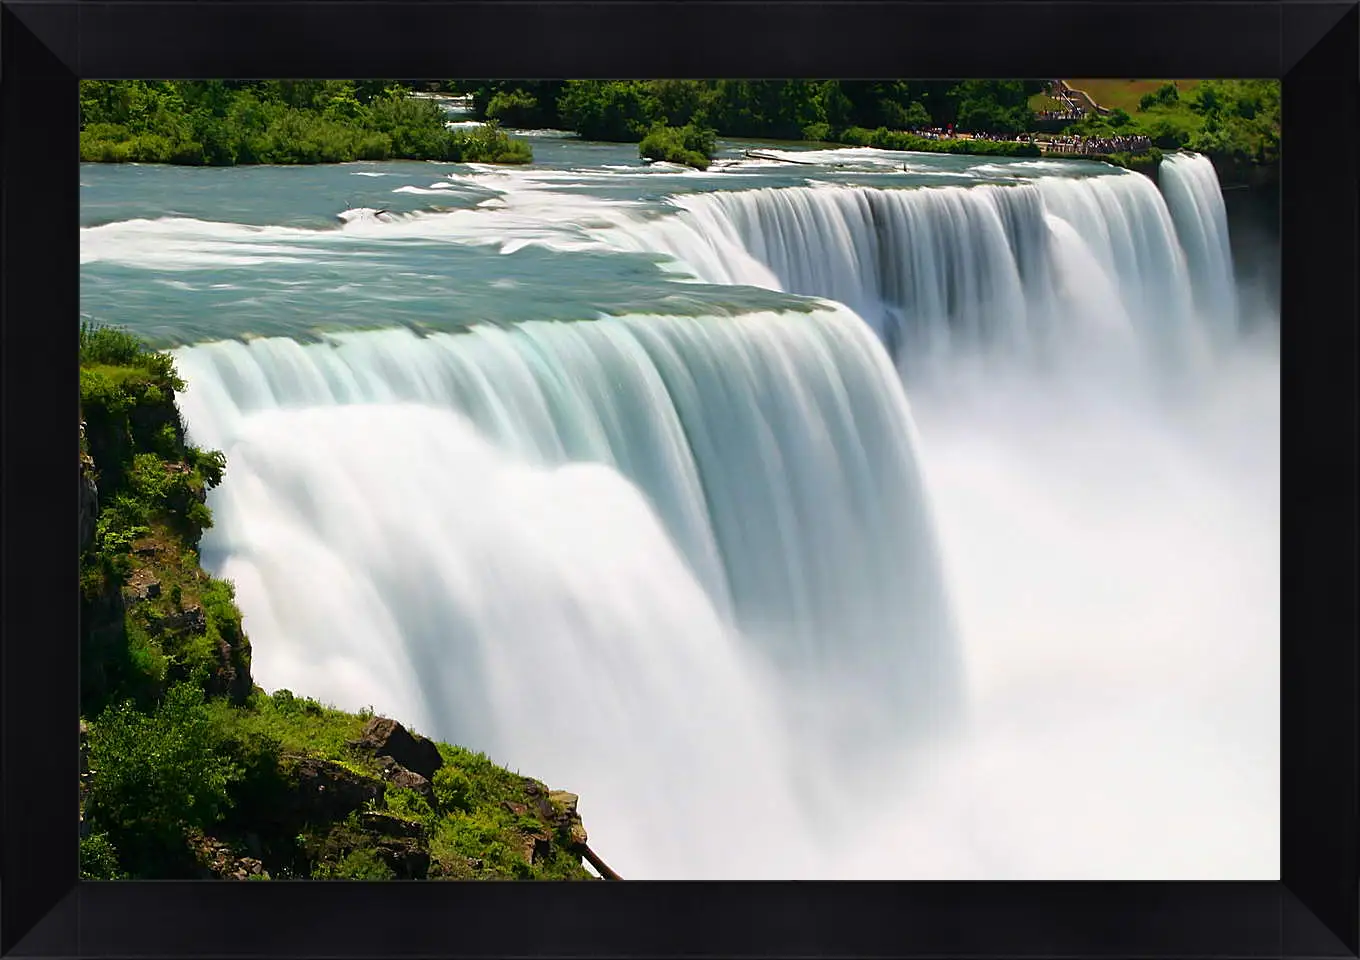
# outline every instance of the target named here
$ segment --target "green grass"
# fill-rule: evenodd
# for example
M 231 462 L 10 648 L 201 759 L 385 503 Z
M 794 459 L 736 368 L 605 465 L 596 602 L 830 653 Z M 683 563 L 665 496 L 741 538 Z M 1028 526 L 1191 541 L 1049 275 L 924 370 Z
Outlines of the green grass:
M 1045 93 L 1038 93 L 1031 96 L 1028 101 L 1029 108 L 1037 114 L 1046 111 L 1062 111 L 1067 109 L 1067 105 L 1063 102 L 1052 97 Z
M 1137 111 L 1142 95 L 1154 92 L 1166 83 L 1174 83 L 1183 98 L 1192 93 L 1200 84 L 1201 80 L 1113 79 L 1070 79 L 1065 81 L 1069 87 L 1086 92 L 1099 106 L 1110 109 L 1121 108 L 1130 113 Z
M 238 709 L 223 701 L 215 701 L 213 706 L 221 722 L 237 732 L 255 734 L 278 741 L 284 753 L 311 756 L 339 762 L 364 775 L 374 775 L 377 764 L 363 762 L 346 742 L 360 738 L 366 719 L 360 716 L 324 706 L 314 699 L 295 697 L 287 690 L 276 691 L 272 697 L 257 689 L 243 709 Z

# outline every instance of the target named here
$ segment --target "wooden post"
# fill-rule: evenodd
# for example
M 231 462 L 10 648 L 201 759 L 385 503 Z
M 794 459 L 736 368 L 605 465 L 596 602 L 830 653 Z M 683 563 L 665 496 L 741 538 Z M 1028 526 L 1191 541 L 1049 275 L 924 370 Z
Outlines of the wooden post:
M 598 857 L 590 848 L 586 842 L 578 843 L 578 848 L 584 857 L 600 875 L 604 880 L 619 880 L 623 879 Z

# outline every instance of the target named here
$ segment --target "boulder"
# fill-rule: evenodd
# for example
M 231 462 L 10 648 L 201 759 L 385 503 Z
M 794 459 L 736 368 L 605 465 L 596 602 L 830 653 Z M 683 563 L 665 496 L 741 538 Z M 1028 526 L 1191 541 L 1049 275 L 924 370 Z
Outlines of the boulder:
M 249 667 L 248 641 L 243 638 L 234 645 L 221 638 L 217 644 L 216 663 L 208 680 L 208 692 L 214 696 L 227 696 L 234 705 L 243 705 L 253 689 L 253 682 Z
M 395 786 L 414 790 L 433 807 L 437 804 L 431 782 L 425 777 L 406 768 L 387 756 L 382 763 L 382 774 L 384 779 Z
M 426 829 L 421 823 L 410 821 L 389 813 L 377 811 L 365 811 L 360 816 L 360 822 L 365 829 L 386 838 L 420 840 L 426 837 Z
M 397 879 L 427 879 L 431 858 L 423 842 L 404 838 L 386 839 L 379 842 L 376 849 L 379 857 L 392 869 Z
M 373 717 L 367 723 L 360 738 L 354 745 L 359 748 L 371 751 L 377 756 L 390 758 L 403 767 L 427 780 L 432 779 L 436 772 L 444 763 L 434 743 L 426 738 L 411 734 L 397 721 L 383 717 Z
M 359 775 L 332 761 L 308 757 L 293 757 L 292 777 L 297 785 L 288 794 L 292 814 L 303 819 L 339 820 L 383 796 L 384 788 L 380 781 Z
M 557 829 L 566 831 L 570 836 L 573 845 L 585 845 L 588 837 L 577 809 L 579 796 L 566 791 L 551 791 L 547 797 L 553 808 L 553 815 L 549 822 Z

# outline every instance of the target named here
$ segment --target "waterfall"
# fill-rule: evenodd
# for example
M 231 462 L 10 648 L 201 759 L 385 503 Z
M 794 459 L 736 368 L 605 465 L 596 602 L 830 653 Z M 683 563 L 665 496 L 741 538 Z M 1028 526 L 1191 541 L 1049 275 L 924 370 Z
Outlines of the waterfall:
M 502 254 L 540 243 L 551 255 L 616 256 L 680 303 L 684 279 L 763 288 L 814 299 L 766 313 L 736 295 L 694 299 L 693 316 L 634 313 L 573 322 L 533 319 L 421 335 L 398 329 L 204 343 L 175 350 L 191 440 L 227 453 L 227 479 L 209 496 L 216 523 L 203 540 L 204 565 L 236 583 L 259 680 L 354 709 L 367 705 L 579 795 L 593 844 L 622 875 L 641 878 L 881 877 L 1068 878 L 1096 876 L 1110 821 L 1120 822 L 1121 878 L 1260 873 L 1260 856 L 1239 841 L 1278 828 L 1266 806 L 1220 818 L 1232 796 L 1279 794 L 1249 747 L 1273 729 L 1261 697 L 1275 666 L 1277 529 L 1270 499 L 1278 422 L 1275 357 L 1206 367 L 1230 342 L 1237 310 L 1220 193 L 1207 160 L 1174 155 L 1162 166 L 1163 195 L 1146 176 L 1124 172 L 961 187 L 892 188 L 822 183 L 622 201 L 535 189 L 472 209 L 274 237 L 290 256 L 352 241 L 498 245 Z M 1184 823 L 1157 805 L 1172 789 L 1200 805 Z M 1205 384 L 1203 395 L 1144 391 L 1167 380 Z M 116 236 L 97 234 L 90 254 L 118 258 Z M 161 242 L 163 260 L 198 262 Z M 444 279 L 427 248 L 430 283 Z
M 905 397 L 894 370 L 862 319 L 843 310 L 693 318 L 625 317 L 575 323 L 535 322 L 421 337 L 395 330 L 344 335 L 306 347 L 286 338 L 211 343 L 175 352 L 189 387 L 182 403 L 193 441 L 226 451 L 230 476 L 211 500 L 217 523 L 204 539 L 204 562 L 237 582 L 260 676 L 354 708 L 374 686 L 387 696 L 380 705 L 441 738 L 468 743 L 598 800 L 612 856 L 670 876 L 789 869 L 740 853 L 748 847 L 769 853 L 770 831 L 790 829 L 792 799 L 772 800 L 765 828 L 688 837 L 669 853 L 630 833 L 644 809 L 663 821 L 720 819 L 738 797 L 785 795 L 814 756 L 851 763 L 875 743 L 946 723 L 958 692 L 957 655 Z M 696 777 L 709 785 L 694 799 L 682 787 Z M 781 756 L 781 745 L 797 741 L 800 760 Z
M 1056 361 L 1067 355 L 1088 363 L 1093 350 L 1129 361 L 1131 348 L 1153 366 L 1194 370 L 1205 350 L 1209 329 L 1232 283 L 1231 266 L 1219 253 L 1226 250 L 1226 232 L 1211 166 L 1202 158 L 1172 159 L 1168 201 L 1147 177 L 1127 172 L 1085 177 L 1047 177 L 1021 184 L 897 189 L 828 185 L 690 194 L 671 198 L 677 215 L 634 228 L 622 246 L 674 255 L 706 282 L 748 284 L 839 301 L 865 316 L 909 375 L 967 355 L 987 355 L 1004 363 Z M 1201 304 L 1216 304 L 1206 321 Z
M 1162 189 L 1180 241 L 1190 264 L 1196 306 L 1213 324 L 1214 335 L 1222 343 L 1237 334 L 1239 325 L 1237 295 L 1224 201 L 1216 173 L 1209 159 L 1199 154 L 1173 153 L 1164 158 L 1160 171 Z

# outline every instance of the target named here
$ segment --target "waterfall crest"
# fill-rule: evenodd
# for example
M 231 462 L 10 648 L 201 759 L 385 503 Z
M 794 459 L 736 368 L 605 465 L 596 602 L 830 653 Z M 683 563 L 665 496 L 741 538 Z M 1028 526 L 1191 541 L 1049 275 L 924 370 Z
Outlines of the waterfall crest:
M 1131 346 L 1153 365 L 1193 368 L 1202 358 L 1213 330 L 1223 326 L 1233 280 L 1221 200 L 1209 161 L 1197 156 L 1171 156 L 1166 165 L 1167 198 L 1146 176 L 1124 172 L 1085 177 L 1046 177 L 1018 184 L 889 189 L 833 184 L 674 196 L 675 216 L 636 227 L 622 246 L 666 253 L 687 265 L 698 278 L 711 283 L 746 284 L 839 301 L 865 317 L 909 375 L 964 355 L 988 355 L 1009 364 L 1089 356 L 1093 344 L 1106 353 L 1126 355 Z

